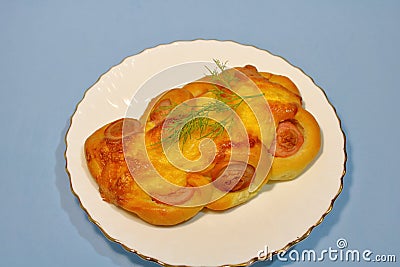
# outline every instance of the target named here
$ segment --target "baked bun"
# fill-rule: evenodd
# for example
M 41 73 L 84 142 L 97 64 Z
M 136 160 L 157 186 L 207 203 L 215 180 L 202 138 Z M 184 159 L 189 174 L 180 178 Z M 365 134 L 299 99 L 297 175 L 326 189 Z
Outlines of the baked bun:
M 85 142 L 85 153 L 89 171 L 98 184 L 100 193 L 104 200 L 133 213 L 148 223 L 156 225 L 174 225 L 189 220 L 204 208 L 221 211 L 243 204 L 258 194 L 263 185 L 273 180 L 290 180 L 300 175 L 313 161 L 319 153 L 321 144 L 320 128 L 314 117 L 303 108 L 301 94 L 295 84 L 287 77 L 265 72 L 259 72 L 254 66 L 248 65 L 243 67 L 225 70 L 220 73 L 204 77 L 179 88 L 169 90 L 152 100 L 140 120 L 124 118 L 105 125 L 93 133 Z M 240 120 L 240 124 L 233 124 L 234 118 Z

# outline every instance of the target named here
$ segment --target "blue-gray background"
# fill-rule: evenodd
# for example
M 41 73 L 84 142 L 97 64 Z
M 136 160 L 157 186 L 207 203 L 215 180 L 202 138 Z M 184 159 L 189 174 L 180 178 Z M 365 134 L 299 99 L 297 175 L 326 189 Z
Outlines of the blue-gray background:
M 1 237 L 0 266 L 154 266 L 106 239 L 88 219 L 69 189 L 69 180 L 64 168 L 64 137 L 76 105 L 88 87 L 94 83 L 100 75 L 127 56 L 135 54 L 146 48 L 177 40 L 208 39 L 231 40 L 256 46 L 282 56 L 314 78 L 315 82 L 322 87 L 337 110 L 347 137 L 348 162 L 343 191 L 337 200 L 332 211 L 307 239 L 295 246 L 296 250 L 312 249 L 319 251 L 336 246 L 337 238 L 345 238 L 351 249 L 369 249 L 376 254 L 395 254 L 400 262 L 398 240 L 400 236 L 399 223 L 400 216 L 399 201 L 399 111 L 400 29 L 400 1 L 394 1 L 161 1 L 136 1 L 74 0 L 22 1 L 2 0 L 0 4 L 0 77 L 1 99 L 0 163 L 1 171 L 0 198 L 1 216 L 0 225 Z M 309 262 L 270 263 L 257 263 L 256 266 L 310 266 Z M 325 260 L 324 266 L 341 266 L 354 264 Z M 392 263 L 380 263 L 379 266 L 396 266 Z

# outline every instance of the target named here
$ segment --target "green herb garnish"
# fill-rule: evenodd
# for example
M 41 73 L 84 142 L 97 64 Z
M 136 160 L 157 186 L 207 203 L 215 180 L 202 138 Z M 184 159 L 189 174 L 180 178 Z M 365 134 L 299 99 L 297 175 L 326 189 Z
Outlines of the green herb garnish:
M 223 134 L 225 129 L 229 129 L 232 125 L 234 120 L 233 114 L 228 111 L 236 111 L 239 106 L 243 103 L 245 99 L 253 98 L 263 96 L 263 94 L 260 94 L 241 97 L 230 90 L 231 82 L 235 80 L 234 71 L 230 71 L 226 69 L 227 62 L 222 62 L 214 58 L 214 63 L 216 64 L 216 68 L 212 70 L 206 66 L 205 67 L 209 72 L 215 87 L 210 91 L 216 97 L 215 101 L 210 100 L 209 102 L 199 105 L 190 105 L 183 103 L 179 105 L 180 113 L 184 116 L 174 119 L 168 119 L 164 124 L 166 136 L 154 145 L 164 142 L 173 142 L 178 140 L 184 144 L 196 134 L 196 139 L 209 138 L 214 139 Z M 226 117 L 219 121 L 210 119 L 210 114 L 215 112 L 219 114 L 227 113 Z M 169 106 L 163 106 L 161 110 L 172 110 L 178 105 L 174 104 Z

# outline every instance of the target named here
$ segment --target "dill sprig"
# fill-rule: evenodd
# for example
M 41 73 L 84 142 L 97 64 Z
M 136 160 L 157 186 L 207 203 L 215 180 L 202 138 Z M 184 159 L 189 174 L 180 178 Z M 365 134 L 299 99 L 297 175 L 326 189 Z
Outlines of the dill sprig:
M 167 137 L 162 140 L 164 142 L 179 140 L 184 144 L 196 134 L 196 139 L 209 138 L 214 139 L 221 135 L 228 126 L 233 123 L 233 118 L 232 114 L 227 114 L 226 117 L 219 121 L 216 121 L 210 118 L 212 113 L 222 114 L 231 110 L 231 108 L 224 103 L 219 101 L 211 101 L 209 102 L 198 106 L 190 105 L 184 103 L 179 107 L 182 111 L 185 116 L 181 118 L 168 120 L 164 125 Z
M 206 65 L 205 68 L 209 71 L 210 75 L 214 76 L 218 76 L 221 73 L 226 70 L 226 68 L 228 61 L 222 62 L 221 61 L 217 59 L 213 59 L 213 63 L 214 62 L 216 66 L 217 67 L 212 70 L 208 67 Z
M 206 66 L 204 67 L 208 70 L 209 74 L 208 76 L 210 76 L 215 84 L 214 83 L 215 88 L 217 84 L 222 86 L 226 88 L 230 88 L 230 83 L 235 80 L 234 72 L 228 71 L 227 66 L 228 61 L 223 62 L 217 59 L 213 59 L 213 61 L 216 66 L 217 67 L 212 70 Z
M 234 120 L 233 114 L 228 111 L 236 111 L 246 99 L 264 96 L 260 94 L 245 96 L 240 96 L 230 90 L 231 84 L 235 79 L 234 72 L 227 70 L 227 61 L 223 62 L 217 59 L 212 59 L 217 67 L 212 70 L 206 66 L 205 67 L 209 72 L 215 87 L 209 91 L 215 96 L 216 101 L 212 101 L 199 105 L 190 105 L 185 103 L 179 104 L 180 113 L 180 118 L 168 119 L 164 124 L 167 136 L 155 144 L 160 144 L 163 142 L 174 142 L 178 140 L 184 144 L 196 134 L 196 139 L 209 138 L 214 139 L 223 134 L 225 129 L 229 129 L 232 125 Z M 226 117 L 219 121 L 212 120 L 210 115 L 213 111 L 219 114 L 227 113 Z M 173 110 L 178 104 L 174 104 L 170 106 L 163 106 L 161 110 Z

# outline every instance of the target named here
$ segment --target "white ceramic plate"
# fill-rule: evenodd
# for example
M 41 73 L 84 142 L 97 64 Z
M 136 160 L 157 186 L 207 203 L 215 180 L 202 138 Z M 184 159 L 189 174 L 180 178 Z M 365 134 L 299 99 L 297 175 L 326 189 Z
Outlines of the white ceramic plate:
M 337 196 L 341 192 L 346 160 L 345 139 L 337 114 L 324 93 L 306 74 L 283 59 L 266 51 L 228 41 L 199 40 L 177 42 L 148 49 L 137 55 L 129 57 L 102 75 L 94 85 L 88 89 L 72 117 L 70 127 L 66 137 L 67 147 L 66 153 L 67 167 L 70 177 L 71 188 L 90 218 L 103 232 L 109 239 L 118 243 L 128 250 L 136 253 L 146 259 L 155 261 L 161 264 L 207 266 L 249 264 L 257 260 L 258 252 L 268 246 L 269 255 L 289 249 L 293 245 L 307 237 L 315 226 L 319 224 L 330 211 Z M 230 66 L 243 66 L 250 63 L 260 70 L 284 75 L 290 77 L 300 89 L 306 108 L 318 119 L 323 135 L 323 144 L 322 153 L 310 168 L 298 178 L 293 181 L 266 186 L 258 196 L 245 204 L 223 213 L 201 212 L 189 221 L 175 227 L 155 227 L 143 222 L 133 215 L 102 201 L 97 188 L 86 167 L 83 150 L 84 142 L 89 135 L 101 126 L 116 119 L 124 117 L 134 92 L 154 75 L 170 67 L 190 62 L 208 62 L 215 58 L 223 61 L 228 60 Z M 183 71 L 180 76 L 170 78 L 190 81 L 194 74 Z M 141 114 L 146 106 L 138 105 L 136 114 Z M 202 76 L 203 72 L 194 75 Z

